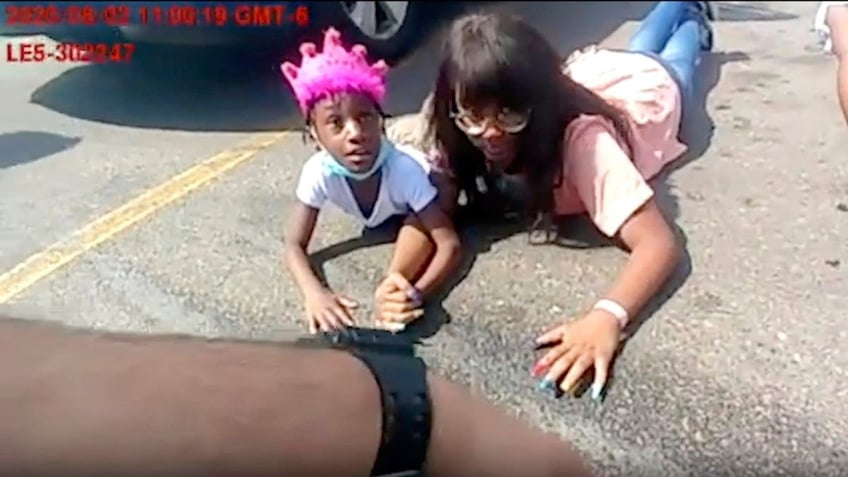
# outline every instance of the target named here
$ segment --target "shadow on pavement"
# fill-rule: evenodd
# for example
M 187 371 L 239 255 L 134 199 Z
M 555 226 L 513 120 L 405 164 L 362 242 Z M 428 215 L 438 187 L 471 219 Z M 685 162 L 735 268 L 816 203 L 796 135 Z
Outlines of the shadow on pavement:
M 39 87 L 31 96 L 31 102 L 56 112 L 80 119 L 137 128 L 195 131 L 245 132 L 276 131 L 301 128 L 302 120 L 289 89 L 278 67 L 283 60 L 299 61 L 298 45 L 300 41 L 321 42 L 311 35 L 290 44 L 279 53 L 279 60 L 268 62 L 267 57 L 239 57 L 227 51 L 210 47 L 206 49 L 169 49 L 156 55 L 146 50 L 136 52 L 132 62 L 127 64 L 89 64 L 68 70 Z M 389 80 L 397 91 L 399 82 L 392 73 Z M 432 29 L 437 27 L 438 19 Z
M 452 278 L 437 292 L 426 306 L 424 316 L 414 322 L 403 333 L 414 338 L 423 339 L 429 338 L 436 334 L 442 326 L 452 321 L 451 314 L 441 305 L 452 290 L 464 280 L 471 270 L 478 255 L 488 252 L 493 244 L 526 229 L 522 222 L 509 222 L 496 225 L 478 222 L 462 227 L 459 231 L 463 245 L 462 260 Z M 397 231 L 395 225 L 386 228 L 364 229 L 362 234 L 313 252 L 310 257 L 314 269 L 322 282 L 327 283 L 323 267 L 325 263 L 344 255 L 377 246 L 394 243 Z
M 764 2 L 716 2 L 718 5 L 718 20 L 723 22 L 762 21 L 783 21 L 796 19 L 798 15 L 773 10 L 761 4 Z
M 715 129 L 715 125 L 707 110 L 707 101 L 711 92 L 721 79 L 721 70 L 725 64 L 735 62 L 746 62 L 750 59 L 748 55 L 742 52 L 717 52 L 704 56 L 697 73 L 700 80 L 696 97 L 696 102 L 684 115 L 681 126 L 680 139 L 688 146 L 688 150 L 683 157 L 672 163 L 652 182 L 661 208 L 669 219 L 676 220 L 680 213 L 678 200 L 672 185 L 669 181 L 671 174 L 703 156 L 710 147 Z
M 182 66 L 143 62 L 123 65 L 87 65 L 68 70 L 40 87 L 31 95 L 31 102 L 52 110 L 75 118 L 124 126 L 172 130 L 233 132 L 244 131 L 275 131 L 293 128 L 300 123 L 291 97 L 281 77 L 268 71 L 237 72 L 213 68 L 209 65 L 187 64 Z
M 174 130 L 240 132 L 280 130 L 300 127 L 300 121 L 289 91 L 276 65 L 253 67 L 215 67 L 205 64 L 202 58 L 191 58 L 185 61 L 143 61 L 122 65 L 86 65 L 68 70 L 39 87 L 31 96 L 31 102 L 73 118 L 132 127 Z M 493 4 L 482 3 L 465 5 L 464 11 L 493 8 L 510 10 L 523 16 L 536 25 L 564 52 L 591 43 L 599 42 L 626 21 L 640 18 L 652 4 L 637 2 L 524 2 L 504 2 Z M 386 111 L 393 115 L 417 112 L 435 77 L 442 26 L 438 23 L 419 49 L 394 68 L 389 78 L 390 86 Z
M 6 168 L 34 161 L 74 147 L 82 139 L 75 137 L 69 137 L 41 131 L 19 131 L 10 133 L 0 133 L 0 168 Z

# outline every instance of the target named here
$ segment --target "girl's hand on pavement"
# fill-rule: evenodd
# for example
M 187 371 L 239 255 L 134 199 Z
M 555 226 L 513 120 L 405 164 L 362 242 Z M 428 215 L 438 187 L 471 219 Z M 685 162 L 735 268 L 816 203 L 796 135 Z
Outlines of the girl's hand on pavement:
M 397 273 L 392 273 L 378 286 L 375 292 L 375 304 L 376 326 L 391 331 L 402 331 L 409 323 L 422 316 L 423 312 L 420 294 L 406 278 Z
M 306 316 L 309 332 L 314 334 L 320 331 L 329 331 L 355 325 L 351 315 L 353 310 L 358 307 L 357 302 L 351 299 L 335 293 L 327 289 L 324 289 L 307 295 L 305 302 Z

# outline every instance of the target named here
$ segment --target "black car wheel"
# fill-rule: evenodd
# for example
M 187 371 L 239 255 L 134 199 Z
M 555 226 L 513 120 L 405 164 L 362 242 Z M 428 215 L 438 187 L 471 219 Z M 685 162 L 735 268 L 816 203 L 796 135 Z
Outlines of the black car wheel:
M 423 27 L 423 19 L 422 10 L 426 4 L 410 1 L 343 1 L 339 3 L 346 22 L 346 33 L 351 36 L 352 42 L 361 43 L 367 47 L 371 56 L 394 60 L 404 55 L 415 46 Z

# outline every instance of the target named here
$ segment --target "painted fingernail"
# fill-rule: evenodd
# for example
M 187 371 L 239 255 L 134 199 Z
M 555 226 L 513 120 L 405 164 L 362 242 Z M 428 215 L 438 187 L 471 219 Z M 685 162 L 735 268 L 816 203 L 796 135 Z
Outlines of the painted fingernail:
M 545 363 L 537 362 L 533 367 L 531 373 L 533 377 L 539 377 L 546 372 L 548 367 Z
M 601 399 L 601 395 L 603 387 L 604 386 L 600 383 L 596 383 L 598 382 L 592 384 L 591 391 L 591 398 L 596 401 L 600 401 Z
M 546 378 L 539 382 L 539 390 L 542 391 L 555 391 L 556 387 L 555 386 L 554 381 L 548 378 Z

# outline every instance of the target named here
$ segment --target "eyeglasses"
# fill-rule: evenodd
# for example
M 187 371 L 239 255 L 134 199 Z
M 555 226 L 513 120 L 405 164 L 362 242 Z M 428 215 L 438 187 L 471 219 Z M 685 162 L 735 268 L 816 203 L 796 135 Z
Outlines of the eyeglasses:
M 457 89 L 455 100 L 456 111 L 451 111 L 450 116 L 454 121 L 457 127 L 468 135 L 475 136 L 482 135 L 488 128 L 493 126 L 507 133 L 513 134 L 521 131 L 528 125 L 530 117 L 530 111 L 515 111 L 508 108 L 502 108 L 493 116 L 482 115 L 472 110 L 466 109 L 462 107 L 462 103 L 459 97 L 459 92 Z

